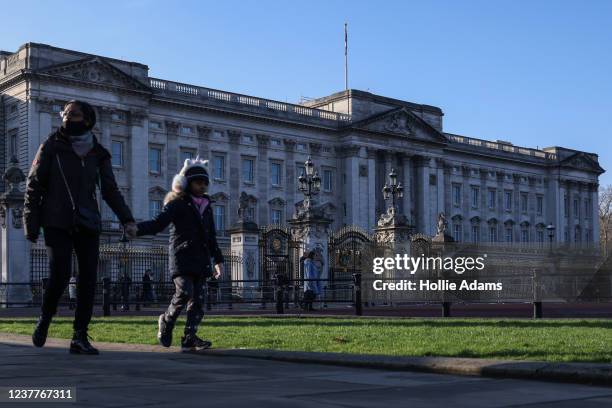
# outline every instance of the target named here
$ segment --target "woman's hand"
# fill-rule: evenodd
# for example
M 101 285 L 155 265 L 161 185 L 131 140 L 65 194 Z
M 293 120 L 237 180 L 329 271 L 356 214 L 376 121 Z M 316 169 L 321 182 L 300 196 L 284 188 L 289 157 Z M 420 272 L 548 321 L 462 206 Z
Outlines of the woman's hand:
M 215 271 L 213 275 L 215 279 L 217 279 L 222 275 L 223 271 L 223 264 L 221 263 L 215 265 Z

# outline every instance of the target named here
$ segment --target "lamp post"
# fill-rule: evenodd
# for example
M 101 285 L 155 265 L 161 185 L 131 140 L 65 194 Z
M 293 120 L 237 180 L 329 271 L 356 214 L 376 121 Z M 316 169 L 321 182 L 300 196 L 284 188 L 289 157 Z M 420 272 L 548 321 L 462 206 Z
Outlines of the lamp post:
M 389 208 L 390 213 L 395 215 L 396 209 L 396 198 L 403 198 L 403 188 L 402 184 L 397 182 L 397 175 L 396 171 L 393 167 L 389 175 L 389 184 L 385 183 L 385 184 L 382 190 L 383 194 L 384 201 L 391 201 L 391 205 Z
M 302 173 L 298 178 L 299 185 L 299 189 L 304 195 L 304 210 L 308 211 L 311 207 L 313 203 L 313 196 L 317 195 L 320 191 L 321 185 L 321 179 L 318 174 L 314 167 L 313 163 L 310 156 L 309 156 L 304 165 L 305 170 Z

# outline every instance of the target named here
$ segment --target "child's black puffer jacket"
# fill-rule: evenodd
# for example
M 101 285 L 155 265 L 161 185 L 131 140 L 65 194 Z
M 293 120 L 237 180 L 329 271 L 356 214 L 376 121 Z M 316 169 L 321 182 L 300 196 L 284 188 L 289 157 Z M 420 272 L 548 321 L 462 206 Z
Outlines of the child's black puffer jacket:
M 224 259 L 217 242 L 211 205 L 212 201 L 208 195 L 204 195 L 210 202 L 201 216 L 197 208 L 193 203 L 189 195 L 180 192 L 176 197 L 167 202 L 161 211 L 154 219 L 138 223 L 138 236 L 156 234 L 162 231 L 170 224 L 169 267 L 173 278 L 180 275 L 190 275 L 208 277 L 212 276 L 211 257 L 214 258 L 215 264 L 223 263 Z

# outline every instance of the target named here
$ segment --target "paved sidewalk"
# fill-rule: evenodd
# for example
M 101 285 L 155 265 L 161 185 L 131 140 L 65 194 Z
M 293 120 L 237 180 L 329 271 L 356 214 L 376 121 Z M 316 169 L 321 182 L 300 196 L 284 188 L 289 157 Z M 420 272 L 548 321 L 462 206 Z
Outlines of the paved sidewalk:
M 222 351 L 209 350 L 198 355 L 179 353 L 176 348 L 165 349 L 158 346 L 94 342 L 101 351 L 99 356 L 70 355 L 67 351 L 69 341 L 64 339 L 50 339 L 44 348 L 38 349 L 30 345 L 28 336 L 0 334 L 0 383 L 4 386 L 27 387 L 76 386 L 77 403 L 48 403 L 44 406 L 101 407 L 233 407 L 376 407 L 399 406 L 422 407 L 506 407 L 510 406 L 539 407 L 603 407 L 612 405 L 612 388 L 549 382 L 436 374 L 314 364 L 295 363 L 240 357 L 227 358 L 219 355 Z M 0 404 L 0 406 L 39 406 L 36 404 Z

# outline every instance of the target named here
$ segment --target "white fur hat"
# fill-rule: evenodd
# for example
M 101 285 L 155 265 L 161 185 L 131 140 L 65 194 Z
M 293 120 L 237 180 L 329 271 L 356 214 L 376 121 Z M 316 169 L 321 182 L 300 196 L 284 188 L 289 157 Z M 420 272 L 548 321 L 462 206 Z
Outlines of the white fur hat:
M 196 167 L 200 167 L 204 169 L 207 175 L 208 173 L 208 160 L 200 160 L 199 155 L 194 159 L 186 159 L 184 163 L 182 168 L 178 174 L 174 176 L 172 184 L 172 191 L 177 193 L 184 192 L 187 188 L 188 182 L 186 174 L 188 170 Z

